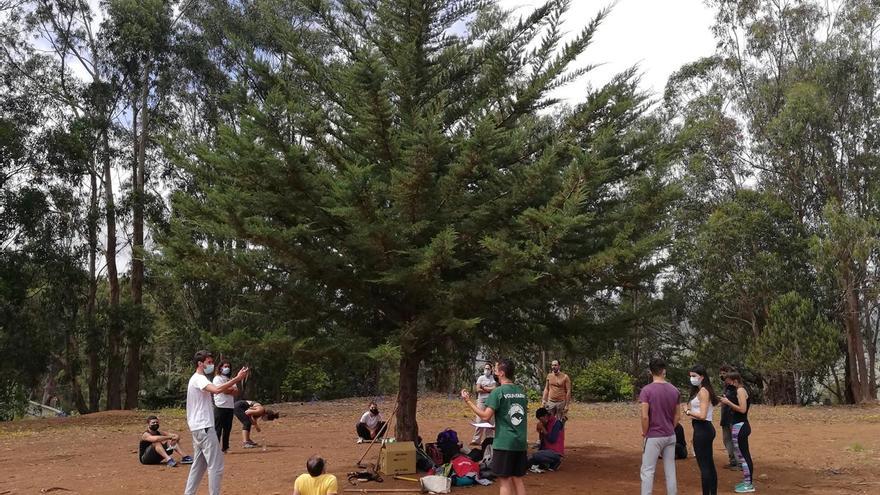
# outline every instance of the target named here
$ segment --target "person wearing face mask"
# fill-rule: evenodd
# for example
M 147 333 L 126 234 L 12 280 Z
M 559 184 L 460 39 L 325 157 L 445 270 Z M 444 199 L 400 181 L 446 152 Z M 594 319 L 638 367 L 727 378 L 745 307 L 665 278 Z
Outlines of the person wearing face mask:
M 356 430 L 358 437 L 357 443 L 383 438 L 385 432 L 386 424 L 375 402 L 370 402 L 368 410 L 361 416 L 360 420 L 356 426 Z
M 235 397 L 239 394 L 237 386 L 233 386 L 227 393 L 214 394 L 213 398 L 214 402 L 214 413 L 215 427 L 218 438 L 221 442 L 221 451 L 225 454 L 229 448 L 229 442 L 233 421 L 234 413 Z M 230 380 L 231 368 L 231 363 L 225 360 L 220 363 L 220 372 L 214 376 L 212 383 L 216 386 L 221 386 Z
M 695 365 L 689 371 L 691 390 L 689 405 L 685 411 L 685 415 L 692 418 L 693 434 L 692 442 L 695 455 L 701 474 L 702 495 L 717 495 L 718 476 L 713 456 L 713 443 L 716 433 L 712 423 L 714 407 L 720 403 L 715 393 L 705 367 L 701 365 Z
M 550 413 L 556 415 L 560 420 L 565 421 L 567 417 L 568 408 L 571 401 L 572 388 L 569 376 L 561 371 L 561 367 L 558 360 L 553 360 L 551 364 L 551 372 L 548 374 L 542 398 L 542 406 L 547 409 Z
M 166 464 L 170 467 L 175 467 L 179 463 L 173 459 L 173 454 L 176 451 L 181 457 L 180 464 L 190 464 L 193 462 L 192 457 L 185 455 L 179 445 L 179 435 L 175 433 L 161 431 L 158 416 L 152 415 L 147 418 L 147 430 L 143 432 L 139 444 L 139 459 L 141 464 L 148 465 Z
M 193 359 L 196 369 L 188 383 L 187 390 L 186 413 L 188 426 L 192 434 L 193 444 L 193 464 L 189 473 L 185 488 L 184 495 L 196 495 L 200 483 L 207 470 L 208 476 L 208 486 L 210 495 L 220 495 L 224 465 L 224 459 L 214 427 L 213 402 L 211 394 L 226 394 L 238 383 L 248 376 L 248 368 L 244 367 L 230 380 L 219 386 L 214 385 L 205 375 L 214 373 L 214 363 L 212 354 L 204 350 L 197 352 Z
M 477 378 L 475 386 L 475 391 L 478 395 L 477 405 L 481 410 L 485 408 L 485 401 L 493 390 L 497 385 L 493 372 L 492 364 L 486 363 L 483 368 L 483 374 Z M 476 427 L 474 432 L 471 445 L 481 445 L 483 440 L 494 435 L 494 429 Z M 483 422 L 478 416 L 475 420 L 476 423 Z M 491 422 L 494 426 L 494 418 Z

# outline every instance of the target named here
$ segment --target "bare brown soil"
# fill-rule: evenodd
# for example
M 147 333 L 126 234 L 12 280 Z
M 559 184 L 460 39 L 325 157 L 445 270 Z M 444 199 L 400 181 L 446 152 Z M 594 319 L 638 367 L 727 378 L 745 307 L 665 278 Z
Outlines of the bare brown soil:
M 52 493 L 58 495 L 87 494 L 183 493 L 188 467 L 141 466 L 136 458 L 137 444 L 147 412 L 108 412 L 78 417 L 19 421 L 0 425 L 0 495 Z M 880 494 L 880 407 L 797 408 L 756 406 L 751 414 L 753 432 L 751 442 L 757 472 L 756 487 L 761 494 Z M 366 405 L 363 401 L 350 400 L 309 404 L 283 404 L 278 407 L 287 416 L 265 425 L 262 434 L 255 433 L 254 439 L 268 447 L 249 450 L 241 449 L 238 423 L 226 461 L 223 494 L 291 494 L 295 476 L 305 471 L 305 460 L 313 453 L 320 453 L 329 460 L 328 470 L 340 476 L 340 489 L 353 488 L 344 480 L 367 447 L 355 444 L 354 424 Z M 638 494 L 641 444 L 636 404 L 575 404 L 567 430 L 567 455 L 559 472 L 527 475 L 525 483 L 530 494 Z M 471 438 L 470 416 L 461 402 L 433 396 L 420 401 L 419 422 L 423 437 L 432 438 L 444 427 L 456 429 L 464 442 Z M 679 493 L 699 494 L 699 475 L 694 458 L 677 462 Z M 720 468 L 726 461 L 719 428 L 714 459 L 719 467 L 719 493 L 733 493 L 733 485 L 741 480 L 740 473 Z M 182 410 L 162 411 L 163 429 L 181 432 L 185 449 L 191 447 Z M 382 483 L 362 483 L 359 488 L 414 488 L 413 482 L 388 479 Z M 497 486 L 458 488 L 454 492 L 478 495 L 498 493 Z M 664 493 L 661 468 L 655 484 L 655 493 Z M 387 415 L 392 405 L 388 399 L 381 406 Z M 367 460 L 375 463 L 375 447 Z M 690 439 L 690 424 L 685 427 Z

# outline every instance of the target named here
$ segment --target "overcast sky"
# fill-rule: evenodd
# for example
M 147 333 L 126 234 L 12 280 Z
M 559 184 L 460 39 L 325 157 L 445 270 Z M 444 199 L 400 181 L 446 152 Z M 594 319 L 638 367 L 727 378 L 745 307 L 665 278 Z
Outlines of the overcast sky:
M 703 0 L 619 0 L 609 16 L 599 28 L 593 43 L 579 61 L 579 65 L 588 64 L 605 64 L 585 76 L 587 83 L 597 86 L 606 82 L 615 74 L 637 63 L 643 77 L 642 82 L 643 88 L 661 96 L 669 75 L 683 65 L 714 52 L 715 42 L 710 30 L 714 15 L 712 9 L 705 6 Z M 565 31 L 571 36 L 575 35 L 605 6 L 610 4 L 611 0 L 574 0 L 565 19 Z M 504 7 L 525 15 L 542 2 L 538 0 L 497 0 Z M 584 83 L 573 83 L 559 91 L 559 95 L 572 104 L 582 101 Z

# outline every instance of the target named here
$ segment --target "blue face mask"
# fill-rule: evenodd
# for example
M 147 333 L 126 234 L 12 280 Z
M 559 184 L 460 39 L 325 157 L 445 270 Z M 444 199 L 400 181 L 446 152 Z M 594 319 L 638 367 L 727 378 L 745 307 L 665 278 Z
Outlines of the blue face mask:
M 214 369 L 214 364 L 209 364 L 204 367 L 204 371 L 206 374 L 210 374 L 213 373 Z

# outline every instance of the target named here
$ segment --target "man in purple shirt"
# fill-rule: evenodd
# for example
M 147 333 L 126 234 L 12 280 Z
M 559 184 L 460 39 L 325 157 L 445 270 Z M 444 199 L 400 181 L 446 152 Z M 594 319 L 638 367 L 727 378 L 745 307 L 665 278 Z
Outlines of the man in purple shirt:
M 665 381 L 666 364 L 662 359 L 651 359 L 649 367 L 652 375 L 652 383 L 642 389 L 639 396 L 641 415 L 642 434 L 645 439 L 641 469 L 641 495 L 652 495 L 655 470 L 658 459 L 662 454 L 665 474 L 667 495 L 677 495 L 675 459 L 675 450 L 676 438 L 674 430 L 680 419 L 679 398 L 680 394 L 677 388 Z

